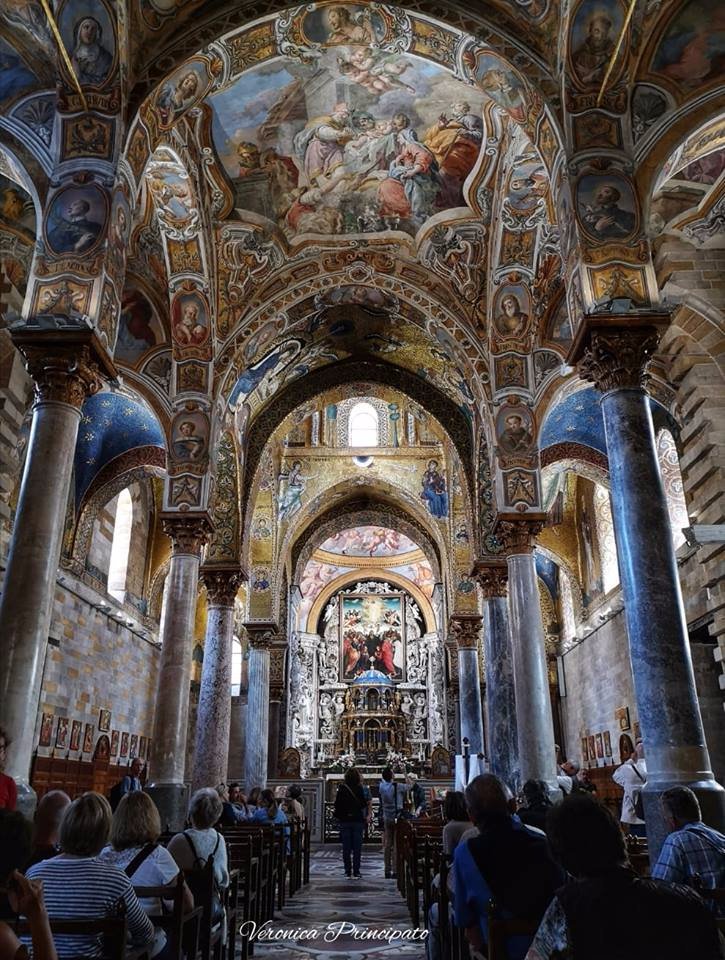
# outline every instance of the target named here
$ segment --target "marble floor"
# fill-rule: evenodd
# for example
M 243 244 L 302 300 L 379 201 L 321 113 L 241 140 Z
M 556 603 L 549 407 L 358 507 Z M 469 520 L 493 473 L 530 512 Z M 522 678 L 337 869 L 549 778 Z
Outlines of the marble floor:
M 309 884 L 301 888 L 285 905 L 267 929 L 280 936 L 282 932 L 290 932 L 290 938 L 270 940 L 256 939 L 253 960 L 370 960 L 385 960 L 394 956 L 399 960 L 425 960 L 425 945 L 423 931 L 419 931 L 416 939 L 410 939 L 414 932 L 409 915 L 394 880 L 385 880 L 382 853 L 379 847 L 363 848 L 360 880 L 349 880 L 344 876 L 339 845 L 321 845 L 312 850 Z M 377 933 L 382 939 L 370 939 L 370 933 Z M 407 931 L 407 938 L 395 936 Z

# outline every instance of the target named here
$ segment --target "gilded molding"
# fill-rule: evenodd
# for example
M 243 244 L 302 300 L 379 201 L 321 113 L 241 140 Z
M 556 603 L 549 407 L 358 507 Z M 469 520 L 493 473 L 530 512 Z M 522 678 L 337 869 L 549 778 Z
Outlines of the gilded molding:
M 630 330 L 595 330 L 591 332 L 588 342 L 577 365 L 577 371 L 582 379 L 593 382 L 597 390 L 604 393 L 612 390 L 646 388 L 647 378 L 647 368 L 657 347 L 660 335 L 655 327 Z
M 544 518 L 540 515 L 511 518 L 499 517 L 495 527 L 495 535 L 498 541 L 502 545 L 503 551 L 506 555 L 513 555 L 533 552 L 535 545 L 535 539 L 544 527 Z
M 104 359 L 100 348 L 90 330 L 60 335 L 51 335 L 24 330 L 12 332 L 13 342 L 24 358 L 26 370 L 34 383 L 34 407 L 49 402 L 64 403 L 80 409 L 86 398 L 100 391 L 104 384 L 104 379 L 113 376 L 115 372 Z
M 448 630 L 450 639 L 455 640 L 458 649 L 478 649 L 482 621 L 482 617 L 478 615 L 453 615 L 449 620 Z

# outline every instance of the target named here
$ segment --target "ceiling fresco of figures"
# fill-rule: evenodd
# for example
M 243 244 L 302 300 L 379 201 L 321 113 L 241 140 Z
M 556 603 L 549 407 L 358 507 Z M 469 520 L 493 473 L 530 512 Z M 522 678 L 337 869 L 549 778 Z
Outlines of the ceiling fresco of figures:
M 398 531 L 387 528 L 368 526 L 360 526 L 338 532 L 320 544 L 318 551 L 346 556 L 346 557 L 387 558 L 419 550 L 418 546 L 406 536 Z
M 478 158 L 483 139 L 482 94 L 455 79 L 443 68 L 406 54 L 382 52 L 373 46 L 375 25 L 366 21 L 333 34 L 330 18 L 336 23 L 341 8 L 327 7 L 326 21 L 320 18 L 319 33 L 324 44 L 313 64 L 273 63 L 248 72 L 233 85 L 210 98 L 214 113 L 214 143 L 234 188 L 235 208 L 256 213 L 276 222 L 290 238 L 298 234 L 334 234 L 402 230 L 414 234 L 426 220 L 435 214 L 465 205 L 464 185 Z

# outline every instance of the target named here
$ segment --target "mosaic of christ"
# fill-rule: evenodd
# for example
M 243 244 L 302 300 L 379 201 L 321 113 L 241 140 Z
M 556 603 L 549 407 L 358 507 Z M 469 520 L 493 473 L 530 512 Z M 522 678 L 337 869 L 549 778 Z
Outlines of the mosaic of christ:
M 427 219 L 441 211 L 465 206 L 464 185 L 478 159 L 484 135 L 482 119 L 483 95 L 437 66 L 413 56 L 387 53 L 360 43 L 321 49 L 314 67 L 285 59 L 251 70 L 225 90 L 208 98 L 214 110 L 214 144 L 234 187 L 236 208 L 260 214 L 276 222 L 290 238 L 300 234 L 341 234 L 399 229 L 414 234 Z
M 352 680 L 368 670 L 376 670 L 393 679 L 403 679 L 404 651 L 404 628 L 403 597 L 396 595 L 387 596 L 373 595 L 344 596 L 340 609 L 342 648 L 342 680 Z

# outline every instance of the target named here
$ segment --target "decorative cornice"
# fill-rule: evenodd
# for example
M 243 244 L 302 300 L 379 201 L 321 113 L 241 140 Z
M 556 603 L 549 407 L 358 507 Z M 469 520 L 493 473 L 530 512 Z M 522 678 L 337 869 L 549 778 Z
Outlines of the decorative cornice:
M 184 554 L 200 557 L 202 548 L 207 541 L 213 529 L 208 513 L 187 513 L 165 513 L 161 515 L 163 530 L 172 541 L 172 551 L 173 555 Z
M 449 620 L 448 631 L 450 637 L 455 640 L 458 649 L 478 649 L 482 620 L 480 615 L 462 615 L 452 615 Z
M 499 514 L 494 527 L 494 534 L 497 540 L 501 544 L 504 554 L 511 555 L 531 553 L 535 546 L 535 539 L 545 525 L 546 514 L 532 513 L 523 516 L 506 514 Z
M 594 316 L 584 318 L 568 357 L 568 362 L 576 366 L 580 377 L 593 383 L 600 392 L 623 389 L 645 389 L 648 366 L 654 354 L 662 334 L 671 321 L 668 313 L 654 313 Z
M 609 468 L 607 456 L 594 448 L 577 442 L 560 442 L 543 449 L 540 454 L 540 462 L 542 468 L 564 460 L 577 461 L 589 464 L 606 473 Z
M 13 343 L 24 357 L 26 369 L 34 384 L 34 406 L 48 402 L 64 403 L 80 409 L 87 397 L 96 393 L 104 386 L 104 380 L 116 378 L 116 371 L 92 330 L 82 329 L 60 334 L 44 332 L 24 328 L 11 331 Z
M 200 575 L 206 589 L 209 605 L 224 607 L 233 607 L 234 601 L 241 584 L 246 578 L 244 572 L 237 566 L 220 566 L 205 563 L 201 568 Z
M 507 596 L 508 574 L 508 567 L 506 562 L 478 560 L 474 565 L 472 576 L 478 583 L 485 599 Z

